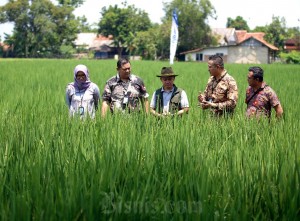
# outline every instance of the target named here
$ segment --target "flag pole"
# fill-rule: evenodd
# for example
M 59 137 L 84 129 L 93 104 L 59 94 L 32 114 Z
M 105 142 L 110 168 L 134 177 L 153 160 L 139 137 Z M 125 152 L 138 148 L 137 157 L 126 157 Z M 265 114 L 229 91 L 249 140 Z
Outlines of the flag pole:
M 178 30 L 178 19 L 176 11 L 176 9 L 173 10 L 172 18 L 172 22 L 170 38 L 170 65 L 172 65 L 174 61 L 174 59 L 176 52 L 178 40 L 179 35 Z

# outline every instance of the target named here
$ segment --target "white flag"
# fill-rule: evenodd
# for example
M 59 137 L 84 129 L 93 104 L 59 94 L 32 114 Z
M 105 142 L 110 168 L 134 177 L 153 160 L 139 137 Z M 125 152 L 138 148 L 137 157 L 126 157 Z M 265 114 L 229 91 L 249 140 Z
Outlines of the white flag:
M 172 20 L 172 24 L 170 38 L 170 64 L 173 64 L 173 62 L 176 52 L 178 40 L 179 35 L 178 30 L 178 20 L 175 8 L 173 11 Z

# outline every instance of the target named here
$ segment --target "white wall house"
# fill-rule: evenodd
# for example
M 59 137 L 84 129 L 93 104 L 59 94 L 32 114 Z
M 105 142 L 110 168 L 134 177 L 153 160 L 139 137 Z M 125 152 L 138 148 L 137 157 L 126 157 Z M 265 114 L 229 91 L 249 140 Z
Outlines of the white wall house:
M 259 64 L 266 63 L 271 63 L 275 58 L 275 53 L 278 49 L 278 48 L 270 44 L 263 39 L 264 33 L 260 32 L 256 33 L 248 33 L 245 31 L 237 31 L 231 28 L 229 29 L 212 29 L 214 35 L 218 37 L 218 46 L 202 48 L 200 48 L 180 53 L 181 55 L 185 55 L 185 61 L 192 61 L 207 62 L 210 55 L 216 54 L 222 56 L 224 60 L 224 62 L 229 63 Z

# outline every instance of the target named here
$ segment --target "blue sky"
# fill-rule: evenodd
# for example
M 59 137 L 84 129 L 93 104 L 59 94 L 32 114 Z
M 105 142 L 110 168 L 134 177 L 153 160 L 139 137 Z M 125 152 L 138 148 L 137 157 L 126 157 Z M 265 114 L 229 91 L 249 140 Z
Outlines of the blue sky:
M 208 22 L 212 28 L 225 28 L 227 19 L 228 17 L 235 18 L 238 16 L 242 16 L 247 22 L 251 29 L 257 26 L 264 26 L 272 22 L 272 15 L 286 18 L 286 23 L 288 27 L 300 27 L 300 0 L 210 0 L 213 6 L 216 8 L 217 20 L 209 19 Z M 85 3 L 79 8 L 74 11 L 77 16 L 85 15 L 87 18 L 90 24 L 97 23 L 100 18 L 100 12 L 102 7 L 117 4 L 121 7 L 120 3 L 124 0 L 85 0 Z M 162 2 L 169 2 L 172 0 L 127 0 L 128 4 L 130 5 L 134 4 L 136 8 L 139 8 L 147 12 L 152 22 L 160 23 L 161 19 L 164 15 L 163 6 Z M 10 34 L 14 24 L 0 24 L 0 36 L 4 37 L 3 32 Z M 0 6 L 4 5 L 8 0 L 0 0 Z

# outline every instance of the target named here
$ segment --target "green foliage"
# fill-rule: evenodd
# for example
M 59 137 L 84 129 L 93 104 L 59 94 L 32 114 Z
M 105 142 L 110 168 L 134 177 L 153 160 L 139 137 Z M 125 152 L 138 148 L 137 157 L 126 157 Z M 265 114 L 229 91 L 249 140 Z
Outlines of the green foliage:
M 244 20 L 243 17 L 239 16 L 238 15 L 235 19 L 229 18 L 231 17 L 227 18 L 227 20 L 226 27 L 229 28 L 235 28 L 237 30 L 243 30 L 250 31 L 250 29 L 247 23 L 248 22 Z
M 237 81 L 240 95 L 236 112 L 232 119 L 214 119 L 197 107 L 197 95 L 199 90 L 203 90 L 209 76 L 206 63 L 174 63 L 173 70 L 180 75 L 176 79 L 176 84 L 186 90 L 191 106 L 189 114 L 179 119 L 175 118 L 158 120 L 152 116 L 138 115 L 108 115 L 106 119 L 101 119 L 98 111 L 95 121 L 81 121 L 68 118 L 68 111 L 64 99 L 65 88 L 68 82 L 73 81 L 73 69 L 79 62 L 89 66 L 91 80 L 103 90 L 106 79 L 115 74 L 116 60 L 97 60 L 27 59 L 8 59 L 0 61 L 0 80 L 5 83 L 0 86 L 0 93 L 4 95 L 0 101 L 0 176 L 0 220 L 59 220 L 236 220 L 298 220 L 300 204 L 300 154 L 299 150 L 300 138 L 298 134 L 300 123 L 298 109 L 299 65 L 263 65 L 266 81 L 277 92 L 286 113 L 281 121 L 272 120 L 246 120 L 244 116 L 245 106 L 244 101 L 247 84 L 247 69 L 249 65 L 236 64 L 226 65 L 227 70 Z M 132 61 L 133 72 L 142 77 L 150 94 L 162 84 L 156 75 L 168 62 Z M 17 88 L 16 93 L 8 93 Z
M 148 30 L 151 26 L 151 22 L 147 13 L 141 10 L 134 7 L 133 5 L 127 6 L 124 8 L 119 8 L 116 4 L 115 6 L 103 7 L 101 12 L 102 18 L 99 23 L 99 28 L 98 33 L 99 33 L 105 36 L 113 35 L 114 43 L 118 49 L 119 56 L 121 55 L 124 47 L 126 47 L 131 53 L 134 49 L 133 42 L 137 32 L 144 31 Z
M 133 47 L 135 48 L 133 52 L 133 54 L 138 55 L 140 55 L 144 58 L 142 59 L 151 60 L 155 60 L 157 57 L 157 46 L 159 39 L 159 26 L 155 26 L 155 27 L 149 29 L 149 30 L 141 32 L 137 32 L 133 42 Z
M 286 23 L 284 18 L 279 19 L 281 18 L 274 16 L 272 18 L 272 23 L 268 25 L 267 24 L 266 31 L 264 38 L 267 42 L 269 42 L 277 47 L 281 50 L 282 50 L 284 45 L 284 41 L 287 37 L 286 32 Z
M 61 53 L 60 49 L 61 45 L 72 45 L 72 41 L 76 38 L 76 34 L 78 31 L 78 22 L 73 14 L 75 7 L 79 5 L 81 1 L 61 1 L 59 5 L 55 6 L 51 1 L 47 0 L 34 1 L 20 0 L 15 1 L 9 1 L 7 4 L 0 8 L 1 12 L 1 22 L 14 22 L 14 27 L 12 39 L 15 40 L 11 43 L 14 45 L 14 54 L 18 57 L 39 57 L 40 52 L 46 53 L 49 55 L 60 55 Z
M 76 8 L 83 4 L 83 2 L 86 0 L 57 0 L 60 5 L 64 5 L 71 6 Z
M 56 6 L 51 0 L 17 0 L 15 1 L 9 1 L 4 6 L 0 6 L 0 23 L 13 22 L 15 27 L 12 35 L 4 37 L 12 46 L 8 56 L 17 57 L 39 57 L 43 54 L 51 57 L 62 56 L 63 52 L 61 51 L 62 45 L 72 45 L 77 33 L 82 32 L 98 32 L 106 36 L 113 35 L 119 55 L 126 49 L 126 54 L 135 55 L 140 55 L 146 59 L 158 59 L 163 60 L 169 57 L 170 30 L 171 22 L 171 17 L 173 9 L 177 9 L 179 21 L 179 41 L 176 56 L 178 60 L 183 60 L 183 56 L 178 55 L 183 51 L 199 48 L 207 46 L 216 45 L 216 39 L 210 35 L 210 27 L 205 23 L 209 17 L 214 17 L 216 12 L 214 8 L 209 0 L 175 0 L 164 3 L 164 10 L 166 13 L 161 25 L 155 24 L 151 24 L 148 14 L 132 5 L 128 6 L 126 1 L 122 2 L 123 8 L 120 8 L 116 5 L 108 8 L 104 7 L 101 12 L 102 17 L 98 24 L 89 25 L 85 16 L 76 18 L 73 14 L 74 9 L 82 4 L 84 0 L 58 0 Z M 297 27 L 291 28 L 286 28 L 285 19 L 273 16 L 271 24 L 263 27 L 256 27 L 252 32 L 265 32 L 265 40 L 283 50 L 284 40 L 299 37 L 299 30 Z M 227 27 L 233 27 L 238 30 L 243 29 L 249 31 L 247 23 L 241 16 L 237 16 L 235 19 L 227 18 Z
M 158 36 L 160 36 L 156 39 L 157 43 L 157 57 L 161 60 L 169 59 L 170 49 L 170 36 L 171 20 L 167 21 L 160 25 L 159 30 Z M 179 32 L 179 40 L 180 38 L 181 32 L 180 34 Z M 178 47 L 177 50 L 179 50 Z
M 209 0 L 174 0 L 169 3 L 166 3 L 165 6 L 166 15 L 163 22 L 169 24 L 168 32 L 170 37 L 171 18 L 173 9 L 176 9 L 178 13 L 179 28 L 179 41 L 178 45 L 177 54 L 181 52 L 205 46 L 211 45 L 212 41 L 212 37 L 210 34 L 210 28 L 206 22 L 209 17 L 214 15 L 215 11 Z
M 72 56 L 76 51 L 72 46 L 68 45 L 63 45 L 60 47 L 61 55 L 63 58 L 72 58 Z
M 262 32 L 266 33 L 267 32 L 267 28 L 269 27 L 266 26 L 257 26 L 251 31 L 254 32 Z
M 87 18 L 84 16 L 80 17 L 78 17 L 76 18 L 79 24 L 78 33 L 93 32 L 93 29 L 92 28 L 87 21 Z
M 296 64 L 300 64 L 300 52 L 296 51 L 292 51 L 288 53 L 281 52 L 283 53 L 280 53 L 280 57 L 284 62 L 289 64 L 291 63 Z

